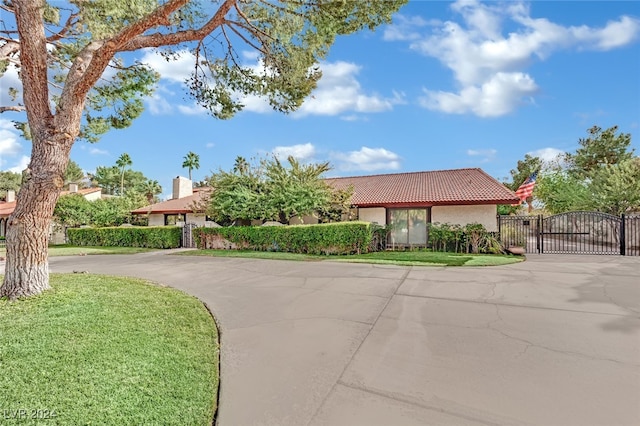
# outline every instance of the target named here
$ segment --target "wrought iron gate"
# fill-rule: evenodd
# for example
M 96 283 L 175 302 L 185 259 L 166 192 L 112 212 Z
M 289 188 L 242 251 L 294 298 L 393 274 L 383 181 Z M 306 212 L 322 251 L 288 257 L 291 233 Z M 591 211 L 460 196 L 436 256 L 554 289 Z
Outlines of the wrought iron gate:
M 182 229 L 181 247 L 185 248 L 195 248 L 196 244 L 193 235 L 193 230 L 199 226 L 194 223 L 185 223 Z
M 524 247 L 527 253 L 560 253 L 640 256 L 640 216 L 615 216 L 598 212 L 574 211 L 547 217 L 539 216 L 499 216 L 498 223 L 500 238 L 504 246 L 515 246 Z

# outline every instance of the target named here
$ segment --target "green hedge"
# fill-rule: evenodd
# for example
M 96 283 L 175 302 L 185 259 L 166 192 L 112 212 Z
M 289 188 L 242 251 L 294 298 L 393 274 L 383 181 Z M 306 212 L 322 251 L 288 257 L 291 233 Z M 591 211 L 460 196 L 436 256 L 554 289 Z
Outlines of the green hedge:
M 314 225 L 278 226 L 245 226 L 214 228 L 197 228 L 193 232 L 198 248 L 205 249 L 216 248 L 248 249 L 262 251 L 279 251 L 312 254 L 344 254 L 363 253 L 371 250 L 374 228 L 369 222 L 344 222 Z
M 78 246 L 99 246 L 122 247 L 166 248 L 176 248 L 181 246 L 181 228 L 173 226 L 163 226 L 161 227 L 115 227 L 93 228 L 71 228 L 67 230 L 67 237 L 70 244 Z

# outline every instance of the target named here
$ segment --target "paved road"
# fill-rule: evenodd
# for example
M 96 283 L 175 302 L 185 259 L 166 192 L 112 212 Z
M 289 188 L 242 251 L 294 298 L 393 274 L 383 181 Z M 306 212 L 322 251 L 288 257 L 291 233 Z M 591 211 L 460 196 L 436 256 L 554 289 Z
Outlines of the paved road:
M 222 350 L 220 425 L 516 425 L 640 425 L 640 258 L 588 256 L 531 256 L 523 264 L 486 268 L 453 268 L 401 267 L 321 262 L 297 262 L 170 256 L 163 252 L 124 256 L 98 256 L 51 258 L 51 272 L 68 272 L 74 270 L 141 277 L 179 288 L 202 299 L 213 311 L 221 328 Z

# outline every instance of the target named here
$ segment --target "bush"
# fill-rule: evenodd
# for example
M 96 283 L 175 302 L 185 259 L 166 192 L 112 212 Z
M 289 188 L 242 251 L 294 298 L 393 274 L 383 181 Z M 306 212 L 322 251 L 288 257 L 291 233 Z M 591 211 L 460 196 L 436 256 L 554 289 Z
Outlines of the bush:
M 442 224 L 438 223 L 433 223 L 429 225 L 429 243 L 434 251 L 462 253 L 487 253 L 498 254 L 504 251 L 495 234 L 487 231 L 483 225 L 478 223 L 472 223 L 464 226 L 446 223 Z
M 67 230 L 68 240 L 70 244 L 78 246 L 99 246 L 122 247 L 165 248 L 176 248 L 181 246 L 181 228 L 172 226 L 161 227 L 115 227 L 93 228 L 73 228 Z
M 364 253 L 370 251 L 374 228 L 369 222 L 343 222 L 314 225 L 280 226 L 205 228 L 197 228 L 193 232 L 198 248 L 205 249 L 216 248 L 239 249 L 250 249 L 260 251 L 279 251 L 310 254 L 343 254 Z

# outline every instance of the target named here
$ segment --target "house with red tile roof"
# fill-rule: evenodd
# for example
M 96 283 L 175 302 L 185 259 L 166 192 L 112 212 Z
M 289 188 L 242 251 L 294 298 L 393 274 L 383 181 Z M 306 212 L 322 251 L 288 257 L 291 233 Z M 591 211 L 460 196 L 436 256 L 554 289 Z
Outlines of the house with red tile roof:
M 173 190 L 172 199 L 136 209 L 130 213 L 140 215 L 148 215 L 149 222 L 149 226 L 180 225 L 186 223 L 193 223 L 199 226 L 216 226 L 215 222 L 208 221 L 204 213 L 198 211 L 199 208 L 207 198 L 211 188 L 192 188 L 192 180 L 179 176 L 173 179 Z
M 16 197 L 15 191 L 9 189 L 5 201 L 0 201 L 0 236 L 4 237 L 6 234 L 7 220 L 14 210 L 16 205 L 15 197 Z M 85 188 L 79 189 L 77 184 L 70 184 L 69 189 L 61 192 L 61 195 L 79 194 L 91 202 L 99 199 L 102 197 L 102 188 Z
M 479 168 L 460 169 L 346 177 L 326 179 L 328 184 L 338 189 L 353 188 L 352 204 L 357 210 L 357 219 L 390 226 L 389 245 L 427 245 L 427 224 L 432 223 L 445 223 L 465 225 L 471 223 L 480 223 L 489 231 L 497 231 L 497 204 L 516 204 L 519 200 L 515 193 Z
M 445 223 L 465 225 L 471 223 L 481 223 L 488 231 L 497 231 L 497 205 L 518 203 L 515 193 L 479 168 L 460 169 L 333 178 L 325 179 L 327 183 L 337 189 L 353 188 L 351 203 L 357 214 L 357 219 L 391 227 L 389 244 L 403 246 L 423 246 L 427 244 L 428 223 Z M 194 207 L 205 202 L 211 188 L 192 188 L 191 180 L 178 176 L 173 183 L 173 199 L 134 210 L 132 214 L 144 214 L 149 216 L 149 226 L 157 226 L 194 223 L 200 226 L 216 226 L 215 222 L 208 221 L 204 213 L 194 211 Z M 302 220 L 293 219 L 290 224 L 317 223 L 317 219 L 310 216 Z

